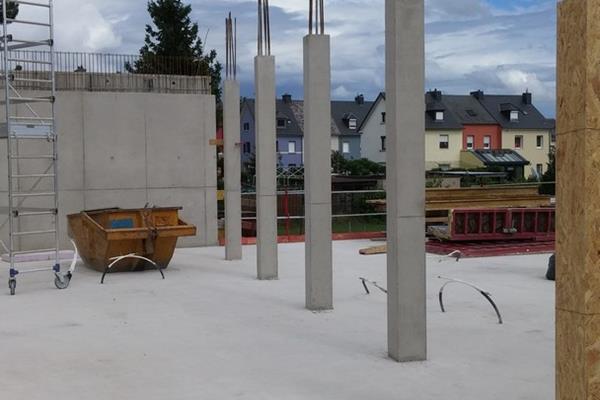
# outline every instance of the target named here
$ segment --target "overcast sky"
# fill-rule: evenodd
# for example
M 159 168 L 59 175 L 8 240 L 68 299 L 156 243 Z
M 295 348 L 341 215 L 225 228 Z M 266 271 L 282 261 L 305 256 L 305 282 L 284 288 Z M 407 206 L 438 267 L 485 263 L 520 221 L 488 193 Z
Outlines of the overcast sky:
M 449 94 L 464 94 L 480 88 L 489 93 L 520 93 L 527 89 L 534 93 L 534 101 L 547 116 L 554 116 L 555 109 L 556 0 L 426 0 L 426 25 L 427 89 L 437 88 Z M 384 0 L 325 0 L 327 31 L 332 37 L 332 96 L 337 99 L 350 99 L 360 92 L 372 100 L 384 87 Z M 62 50 L 136 54 L 143 42 L 144 25 L 150 21 L 146 11 L 146 0 L 56 0 L 57 46 Z M 238 19 L 238 56 L 243 95 L 253 96 L 253 57 L 256 52 L 256 0 L 186 0 L 193 5 L 193 19 L 199 23 L 202 35 L 206 35 L 208 47 L 216 49 L 224 60 L 224 18 L 230 9 Z M 273 51 L 277 58 L 278 94 L 289 92 L 297 98 L 302 96 L 302 36 L 307 33 L 308 0 L 271 0 Z

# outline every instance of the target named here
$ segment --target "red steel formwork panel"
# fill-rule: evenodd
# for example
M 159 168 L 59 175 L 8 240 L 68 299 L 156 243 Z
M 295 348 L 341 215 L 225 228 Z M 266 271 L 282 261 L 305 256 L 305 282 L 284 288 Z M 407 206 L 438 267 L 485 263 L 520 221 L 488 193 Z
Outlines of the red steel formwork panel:
M 497 209 L 457 209 L 451 211 L 449 233 L 445 239 L 452 241 L 473 241 L 520 240 L 554 241 L 555 233 L 555 208 L 499 208 Z

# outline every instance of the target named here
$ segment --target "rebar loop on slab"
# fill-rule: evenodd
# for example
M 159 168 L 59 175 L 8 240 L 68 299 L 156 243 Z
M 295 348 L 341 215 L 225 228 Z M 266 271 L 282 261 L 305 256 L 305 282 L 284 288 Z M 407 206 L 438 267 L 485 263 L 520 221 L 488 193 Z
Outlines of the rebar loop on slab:
M 490 293 L 480 288 L 473 284 L 457 279 L 450 278 L 439 276 L 438 279 L 448 280 L 441 288 L 439 292 L 439 301 L 442 312 L 444 313 L 446 312 L 443 301 L 443 295 L 445 287 L 453 283 L 461 284 L 472 288 L 480 293 L 492 306 L 498 318 L 499 324 L 503 324 L 503 319 L 499 310 L 497 306 L 491 297 Z

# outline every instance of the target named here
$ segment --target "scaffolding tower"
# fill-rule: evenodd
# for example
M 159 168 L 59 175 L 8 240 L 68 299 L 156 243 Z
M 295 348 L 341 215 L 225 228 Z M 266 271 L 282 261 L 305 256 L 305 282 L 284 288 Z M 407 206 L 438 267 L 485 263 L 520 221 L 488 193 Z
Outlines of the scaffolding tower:
M 5 246 L 10 259 L 9 286 L 11 295 L 15 295 L 17 276 L 28 273 L 46 271 L 53 272 L 56 288 L 67 289 L 71 279 L 71 271 L 62 274 L 60 264 L 58 208 L 58 137 L 55 124 L 55 87 L 53 0 L 24 1 L 20 0 L 1 0 L 3 30 L 1 39 L 2 75 L 0 80 L 4 85 L 4 100 L 6 123 L 0 134 L 6 136 L 8 183 L 8 205 L 1 210 L 6 214 L 9 232 L 9 242 Z M 51 265 L 47 267 L 32 267 L 27 257 L 35 254 L 48 254 Z

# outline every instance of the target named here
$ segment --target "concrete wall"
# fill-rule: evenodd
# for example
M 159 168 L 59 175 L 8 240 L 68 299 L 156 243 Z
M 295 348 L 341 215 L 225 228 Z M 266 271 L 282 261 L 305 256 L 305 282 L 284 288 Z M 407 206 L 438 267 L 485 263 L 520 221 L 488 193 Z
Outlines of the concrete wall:
M 216 155 L 214 146 L 209 146 L 209 140 L 215 136 L 215 101 L 213 96 L 205 95 L 69 92 L 58 92 L 56 108 L 59 137 L 59 178 L 61 247 L 71 248 L 66 233 L 66 215 L 88 209 L 112 207 L 139 208 L 147 204 L 159 206 L 183 206 L 182 219 L 198 226 L 198 236 L 180 240 L 180 246 L 213 245 L 217 243 Z M 48 240 L 40 237 L 21 242 L 23 248 L 48 248 Z M 0 179 L 0 206 L 7 203 L 7 184 L 6 173 L 2 173 Z M 46 151 L 36 144 L 27 143 L 27 147 L 21 147 L 21 153 L 38 153 Z M 5 161 L 6 139 L 0 141 L 0 157 Z M 19 106 L 18 115 L 29 115 L 24 106 Z M 6 228 L 0 231 L 1 239 L 8 240 Z M 0 218 L 0 225 L 6 218 L 3 214 Z
M 512 149 L 516 151 L 531 163 L 530 165 L 525 167 L 525 178 L 531 176 L 536 168 L 536 165 L 541 164 L 543 167 L 543 171 L 546 172 L 548 168 L 549 157 L 551 141 L 551 136 L 549 130 L 503 130 L 503 147 L 506 149 Z M 515 136 L 523 136 L 522 149 L 516 149 L 515 147 Z M 543 146 L 538 149 L 536 140 L 537 136 L 543 136 Z
M 211 91 L 211 80 L 209 76 L 192 76 L 145 74 L 117 73 L 62 72 L 56 72 L 56 90 L 63 91 L 91 91 L 114 92 L 179 93 L 210 95 Z M 13 84 L 18 90 L 48 90 L 48 85 L 44 83 L 18 81 Z M 23 71 L 15 73 L 15 78 L 40 79 L 49 79 L 49 72 Z

